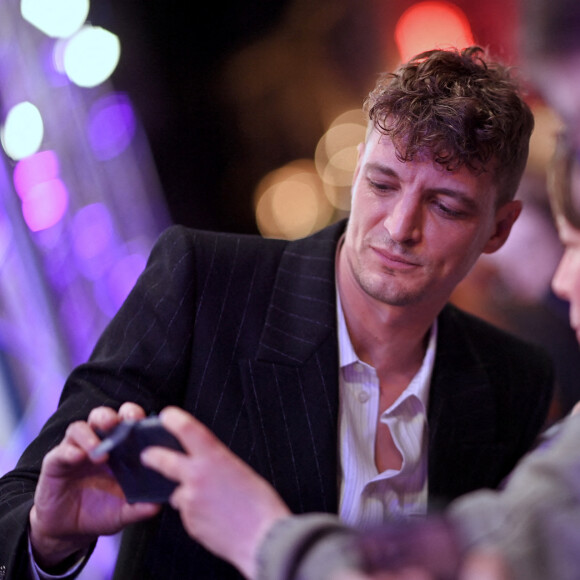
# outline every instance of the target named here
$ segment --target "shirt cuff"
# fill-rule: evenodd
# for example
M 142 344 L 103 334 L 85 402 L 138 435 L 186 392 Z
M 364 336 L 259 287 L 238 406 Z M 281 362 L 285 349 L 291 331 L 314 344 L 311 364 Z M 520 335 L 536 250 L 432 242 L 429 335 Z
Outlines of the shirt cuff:
M 78 560 L 71 565 L 64 573 L 57 575 L 53 575 L 43 571 L 35 561 L 29 535 L 28 540 L 28 549 L 30 566 L 31 578 L 34 580 L 56 580 L 73 578 L 80 572 L 92 550 L 88 550 L 84 553 L 80 555 Z
M 336 515 L 315 513 L 288 517 L 277 522 L 267 534 L 258 551 L 257 572 L 256 580 L 293 580 L 306 577 L 320 580 L 330 577 L 333 571 L 339 568 L 357 568 L 358 560 L 354 552 L 349 548 L 354 531 L 345 526 Z

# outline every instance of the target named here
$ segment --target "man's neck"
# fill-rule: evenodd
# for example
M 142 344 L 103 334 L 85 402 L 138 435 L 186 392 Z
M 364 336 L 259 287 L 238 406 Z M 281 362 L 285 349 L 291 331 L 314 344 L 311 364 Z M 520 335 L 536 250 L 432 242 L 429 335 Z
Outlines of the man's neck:
M 342 307 L 351 342 L 358 357 L 375 368 L 380 376 L 414 374 L 420 366 L 426 350 L 429 331 L 438 313 L 424 310 L 419 305 L 395 306 L 384 303 L 368 295 L 360 286 L 349 271 L 342 255 L 337 261 L 337 282 Z

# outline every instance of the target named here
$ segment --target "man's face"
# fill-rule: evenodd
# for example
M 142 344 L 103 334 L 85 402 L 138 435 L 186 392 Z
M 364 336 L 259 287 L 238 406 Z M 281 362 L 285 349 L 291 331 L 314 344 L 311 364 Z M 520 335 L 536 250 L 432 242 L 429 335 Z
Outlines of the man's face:
M 493 252 L 503 244 L 520 210 L 520 203 L 515 200 L 495 209 L 497 191 L 488 172 L 475 176 L 465 168 L 450 172 L 433 163 L 429 155 L 404 163 L 398 159 L 391 139 L 374 130 L 361 149 L 354 179 L 351 212 L 343 249 L 350 279 L 369 296 L 384 303 L 398 306 L 425 304 L 440 309 L 455 287 L 468 272 L 482 252 Z
M 562 215 L 556 216 L 556 222 L 560 239 L 564 247 L 564 251 L 562 257 L 552 281 L 552 287 L 557 295 L 570 303 L 569 315 L 571 326 L 574 330 L 578 341 L 580 342 L 580 231 L 570 224 Z M 576 164 L 573 171 L 571 184 L 573 197 L 580 202 L 580 167 Z

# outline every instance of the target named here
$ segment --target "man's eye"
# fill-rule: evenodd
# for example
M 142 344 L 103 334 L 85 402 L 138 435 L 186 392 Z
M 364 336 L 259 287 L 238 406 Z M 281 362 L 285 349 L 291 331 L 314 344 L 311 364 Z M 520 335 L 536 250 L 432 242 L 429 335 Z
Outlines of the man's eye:
M 455 208 L 446 204 L 439 202 L 435 202 L 436 207 L 444 216 L 452 218 L 462 218 L 466 216 L 466 212 Z
M 390 184 L 382 182 L 377 182 L 371 181 L 369 182 L 371 186 L 371 187 L 377 191 L 382 192 L 386 192 L 394 190 L 396 188 L 391 184 Z

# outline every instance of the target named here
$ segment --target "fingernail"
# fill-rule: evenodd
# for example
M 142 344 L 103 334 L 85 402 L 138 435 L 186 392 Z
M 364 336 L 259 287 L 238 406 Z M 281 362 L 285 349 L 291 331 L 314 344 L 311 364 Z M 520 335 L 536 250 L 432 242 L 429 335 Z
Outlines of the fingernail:
M 145 448 L 140 454 L 140 459 L 143 464 L 149 466 L 149 462 L 150 454 L 149 449 Z

